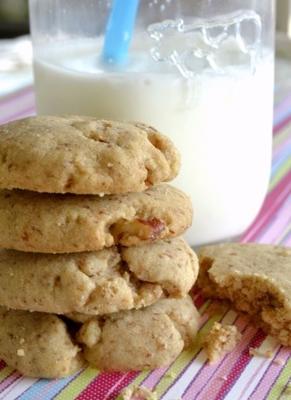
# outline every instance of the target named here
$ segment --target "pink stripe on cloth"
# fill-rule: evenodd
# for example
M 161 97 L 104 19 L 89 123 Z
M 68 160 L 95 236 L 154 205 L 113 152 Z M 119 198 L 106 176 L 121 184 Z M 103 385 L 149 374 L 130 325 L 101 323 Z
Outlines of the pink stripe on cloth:
M 290 225 L 290 229 L 286 236 L 284 238 L 282 242 L 283 245 L 287 247 L 291 247 L 291 227 Z
M 116 397 L 119 395 L 123 388 L 127 386 L 138 376 L 139 372 L 134 372 L 133 371 L 123 374 L 122 378 L 114 385 L 109 390 L 104 398 L 104 400 L 116 400 Z
M 280 373 L 284 367 L 285 362 L 287 361 L 290 355 L 290 350 L 286 348 L 281 347 L 275 357 L 272 361 L 269 367 L 256 387 L 249 397 L 249 400 L 259 400 L 264 399 L 269 392 L 271 388 L 270 386 L 270 382 L 275 382 Z M 279 360 L 284 364 L 278 365 L 275 361 Z
M 11 121 L 15 119 L 21 118 L 23 114 L 27 113 L 28 110 L 31 110 L 31 113 L 35 113 L 35 101 L 34 94 L 33 92 L 29 92 L 25 94 L 24 94 L 22 98 L 18 98 L 14 101 L 0 105 L 0 124 L 2 124 Z
M 79 400 L 103 400 L 116 397 L 114 393 L 121 389 L 119 387 L 124 387 L 130 384 L 130 383 L 138 374 L 137 372 L 121 373 L 115 372 L 109 373 L 102 373 L 95 378 L 83 391 L 77 398 Z
M 273 215 L 280 207 L 290 193 L 291 189 L 291 170 L 277 185 L 268 195 L 260 212 L 253 224 L 241 238 L 240 242 L 244 243 L 249 242 L 254 240 L 259 233 L 270 221 L 273 217 Z
M 28 107 L 28 108 L 19 112 L 18 112 L 15 114 L 10 118 L 9 116 L 3 120 L 1 122 L 1 116 L 0 119 L 0 125 L 10 122 L 20 119 L 30 116 L 35 115 L 35 108 L 33 107 Z
M 256 377 L 260 372 L 270 361 L 268 358 L 264 357 L 260 357 L 260 359 L 256 368 L 253 369 L 253 373 L 252 374 L 249 378 L 247 382 L 245 384 L 243 388 L 240 392 L 239 397 L 241 398 L 245 397 L 246 394 L 249 388 L 249 387 Z
M 249 345 L 249 343 L 254 337 L 256 335 L 257 329 L 252 326 L 247 326 L 249 321 L 246 317 L 242 316 L 237 321 L 236 325 L 242 333 L 242 339 L 239 343 L 235 351 L 232 352 L 228 355 L 218 364 L 211 365 L 207 364 L 205 365 L 201 374 L 198 378 L 194 378 L 190 386 L 186 390 L 183 395 L 183 400 L 192 400 L 195 394 L 195 400 L 211 399 L 214 399 L 221 389 L 224 383 L 223 377 L 228 377 L 234 364 L 238 361 L 242 354 Z M 214 385 L 209 385 L 210 379 L 213 381 Z
M 291 207 L 291 196 L 286 198 L 283 204 L 280 208 L 280 212 L 273 214 L 273 218 L 268 224 L 268 228 L 264 231 L 258 236 L 256 238 L 256 243 L 276 243 L 276 239 L 278 239 L 288 223 L 291 223 L 291 217 L 290 213 Z
M 206 301 L 206 300 L 202 295 L 200 292 L 199 295 L 193 299 L 195 305 L 198 309 L 202 307 L 202 306 Z
M 21 378 L 21 376 L 18 372 L 14 371 L 12 371 L 10 375 L 3 380 L 0 384 L 0 399 L 1 397 L 1 392 L 2 392 L 9 386 L 16 381 Z
M 272 157 L 272 161 L 273 165 L 282 157 L 281 154 L 283 152 L 291 148 L 291 134 L 290 137 L 286 140 L 279 144 L 275 147 L 273 149 Z M 291 133 L 291 128 L 290 131 Z
M 274 126 L 273 130 L 273 134 L 276 135 L 286 126 L 290 123 L 291 123 L 291 116 L 289 115 L 288 117 L 284 119 Z
M 226 395 L 231 389 L 233 387 L 237 380 L 243 372 L 245 368 L 250 361 L 252 357 L 249 353 L 248 349 L 245 349 L 237 361 L 232 367 L 231 371 L 226 382 L 222 386 L 215 399 L 216 400 L 223 400 Z M 249 347 L 255 347 L 253 348 L 259 347 L 265 338 L 266 337 L 262 331 L 258 331 L 254 337 L 249 344 Z
M 142 383 L 142 385 L 150 389 L 153 389 L 163 377 L 170 366 L 166 368 L 160 368 L 153 371 L 150 374 Z
M 33 93 L 34 95 L 34 91 L 33 86 L 28 86 L 24 88 L 1 98 L 0 99 L 0 108 L 2 105 L 6 105 L 13 102 L 18 101 L 22 98 L 28 94 Z

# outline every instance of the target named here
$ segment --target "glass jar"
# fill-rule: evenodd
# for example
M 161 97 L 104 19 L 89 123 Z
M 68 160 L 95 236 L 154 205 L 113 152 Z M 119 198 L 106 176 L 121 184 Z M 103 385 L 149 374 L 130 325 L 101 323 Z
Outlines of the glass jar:
M 66 113 L 90 115 L 100 118 L 141 121 L 152 125 L 170 137 L 181 152 L 182 166 L 180 175 L 173 183 L 191 196 L 194 209 L 193 225 L 186 235 L 191 245 L 196 245 L 225 240 L 240 235 L 253 221 L 261 206 L 267 191 L 271 162 L 273 90 L 273 62 L 274 0 L 141 0 L 139 6 L 126 60 L 121 63 L 106 61 L 103 56 L 104 34 L 109 20 L 113 2 L 105 0 L 30 0 L 30 15 L 34 52 L 35 87 L 38 114 L 62 114 Z

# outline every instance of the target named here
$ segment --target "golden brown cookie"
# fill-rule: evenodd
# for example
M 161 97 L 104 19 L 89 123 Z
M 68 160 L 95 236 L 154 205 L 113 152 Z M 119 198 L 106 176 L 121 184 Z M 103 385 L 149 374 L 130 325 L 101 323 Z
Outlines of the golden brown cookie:
M 183 349 L 189 346 L 195 338 L 198 325 L 199 315 L 190 297 L 180 299 L 164 299 L 149 307 L 140 310 L 123 312 L 107 316 L 103 319 L 94 318 L 84 323 L 77 336 L 79 341 L 84 347 L 84 357 L 92 365 L 104 370 L 116 370 L 120 371 L 150 369 L 166 366 L 173 362 Z
M 182 238 L 176 238 L 172 239 L 168 239 L 156 242 L 152 244 L 121 248 L 121 254 L 122 258 L 127 264 L 130 270 L 139 280 L 154 283 L 158 283 L 165 289 L 167 293 L 173 296 L 185 296 L 191 289 L 197 278 L 199 270 L 198 258 L 194 252 Z
M 0 247 L 30 252 L 55 253 L 63 253 L 89 251 L 94 251 L 117 244 L 128 246 L 150 242 L 170 237 L 175 237 L 181 234 L 191 225 L 192 217 L 192 208 L 190 198 L 179 190 L 169 185 L 159 185 L 151 188 L 144 192 L 100 197 L 96 196 L 58 195 L 36 193 L 18 190 L 12 191 L 0 191 Z
M 39 192 L 89 194 L 111 194 L 143 191 L 150 186 L 173 179 L 177 175 L 179 168 L 179 156 L 172 142 L 153 128 L 141 123 L 130 123 L 101 120 L 92 117 L 72 116 L 36 116 L 8 123 L 0 127 L 0 189 L 25 189 Z
M 198 283 L 206 296 L 230 300 L 238 310 L 246 312 L 252 316 L 255 322 L 259 323 L 266 332 L 276 337 L 284 345 L 291 346 L 291 249 L 278 246 L 255 244 L 247 244 L 228 243 L 220 245 L 206 246 L 199 251 L 200 267 L 200 272 Z
M 16 369 L 25 376 L 47 378 L 60 378 L 72 374 L 80 369 L 84 364 L 80 349 L 73 341 L 64 322 L 56 316 L 48 314 L 34 313 L 19 311 L 9 311 L 1 307 L 0 310 L 0 358 L 4 360 L 9 366 Z
M 166 296 L 185 296 L 195 282 L 198 271 L 198 260 L 195 254 L 182 238 L 173 239 L 126 249 L 114 247 L 95 252 L 54 255 L 35 253 L 26 253 L 10 250 L 0 250 L 0 305 L 15 309 L 61 314 L 74 312 L 98 315 L 147 306 Z

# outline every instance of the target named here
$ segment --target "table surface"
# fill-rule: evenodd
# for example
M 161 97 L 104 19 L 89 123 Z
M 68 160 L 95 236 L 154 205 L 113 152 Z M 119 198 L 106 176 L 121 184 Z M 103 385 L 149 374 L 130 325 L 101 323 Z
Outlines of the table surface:
M 183 352 L 169 368 L 156 370 L 152 372 L 101 373 L 97 369 L 88 368 L 68 378 L 59 380 L 26 379 L 0 361 L 0 399 L 10 400 L 49 399 L 111 400 L 116 399 L 123 388 L 129 385 L 142 385 L 156 391 L 159 399 L 167 400 L 222 399 L 238 400 L 250 399 L 254 400 L 291 398 L 291 394 L 288 395 L 286 389 L 291 378 L 291 350 L 279 346 L 273 338 L 267 337 L 250 323 L 246 317 L 224 307 L 219 309 L 196 293 L 193 298 L 202 316 L 199 336 L 205 335 L 214 321 L 221 321 L 225 323 L 234 323 L 242 333 L 242 339 L 236 349 L 221 360 L 218 364 L 211 366 L 207 364 L 205 354 L 198 343 L 188 351 Z M 240 239 L 243 242 L 271 243 L 291 246 L 291 91 L 281 95 L 277 90 L 275 98 L 273 160 L 269 191 L 264 204 L 254 223 Z M 0 99 L 0 124 L 35 114 L 34 93 L 31 86 Z M 249 354 L 250 346 L 263 350 L 273 350 L 272 358 L 254 357 Z

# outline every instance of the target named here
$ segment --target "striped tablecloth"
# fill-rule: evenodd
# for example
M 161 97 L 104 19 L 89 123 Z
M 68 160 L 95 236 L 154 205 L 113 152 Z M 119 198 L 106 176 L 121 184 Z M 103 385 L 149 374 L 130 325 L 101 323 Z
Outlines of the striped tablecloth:
M 228 355 L 216 365 L 212 366 L 207 365 L 205 355 L 198 344 L 183 354 L 167 369 L 156 370 L 153 372 L 131 373 L 99 373 L 96 369 L 88 368 L 68 378 L 60 380 L 41 380 L 24 378 L 1 362 L 0 367 L 0 399 L 11 400 L 47 399 L 112 400 L 117 398 L 121 390 L 128 385 L 142 385 L 156 391 L 159 399 L 168 400 L 203 400 L 226 399 L 231 400 L 291 399 L 291 394 L 286 391 L 291 375 L 291 350 L 278 346 L 274 339 L 265 336 L 262 331 L 256 329 L 245 316 L 237 315 L 234 311 L 224 308 L 217 309 L 211 302 L 205 300 L 197 293 L 192 296 L 202 315 L 199 336 L 206 334 L 214 320 L 228 323 L 235 323 L 242 334 L 242 339 L 235 351 Z M 275 106 L 273 164 L 269 193 L 262 209 L 256 220 L 240 240 L 244 242 L 274 243 L 291 246 L 291 92 L 289 97 L 276 96 L 277 102 Z M 35 114 L 33 88 L 28 88 L 0 101 L 0 124 L 12 120 Z M 269 358 L 249 356 L 249 347 L 273 350 L 273 357 Z

